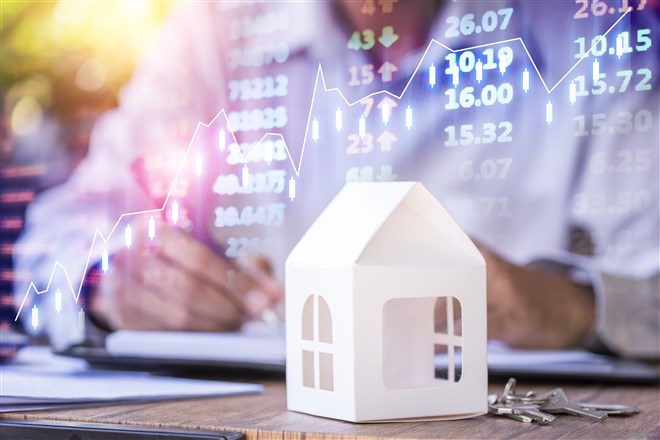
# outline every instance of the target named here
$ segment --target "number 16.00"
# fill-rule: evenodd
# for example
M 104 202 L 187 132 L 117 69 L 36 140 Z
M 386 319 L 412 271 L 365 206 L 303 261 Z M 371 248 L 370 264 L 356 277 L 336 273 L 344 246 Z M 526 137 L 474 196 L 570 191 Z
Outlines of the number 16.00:
M 497 103 L 504 104 L 510 103 L 513 98 L 513 87 L 508 83 L 504 83 L 497 86 L 490 84 L 484 87 L 479 95 L 475 96 L 475 88 L 470 86 L 463 89 L 459 92 L 455 89 L 451 88 L 446 90 L 444 94 L 448 97 L 448 101 L 444 109 L 451 110 L 462 108 L 478 107 L 482 105 L 487 106 L 491 106 Z

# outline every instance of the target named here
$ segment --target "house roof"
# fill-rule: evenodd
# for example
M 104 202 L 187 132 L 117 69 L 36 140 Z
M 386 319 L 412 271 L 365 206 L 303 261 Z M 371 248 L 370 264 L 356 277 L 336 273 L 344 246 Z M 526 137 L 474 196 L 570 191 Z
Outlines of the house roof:
M 485 265 L 483 257 L 468 237 L 437 200 L 420 182 L 362 182 L 348 184 L 340 191 L 305 234 L 287 258 L 287 264 L 344 266 L 356 264 L 373 265 L 413 264 L 418 265 Z

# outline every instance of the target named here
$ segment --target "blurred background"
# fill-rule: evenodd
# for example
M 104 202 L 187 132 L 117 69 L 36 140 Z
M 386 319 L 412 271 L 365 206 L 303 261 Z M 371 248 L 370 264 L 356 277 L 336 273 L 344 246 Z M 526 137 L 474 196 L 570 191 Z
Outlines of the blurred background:
M 86 154 L 91 129 L 95 121 L 104 111 L 115 106 L 120 89 L 129 79 L 136 63 L 155 30 L 175 1 L 122 0 L 28 1 L 1 0 L 0 4 L 1 54 L 0 64 L 2 107 L 2 129 L 0 143 L 0 328 L 22 330 L 14 323 L 15 313 L 12 286 L 15 277 L 31 278 L 31 274 L 13 271 L 12 253 L 37 253 L 44 256 L 50 255 L 50 243 L 44 243 L 37 249 L 15 249 L 15 243 L 23 228 L 26 205 L 40 192 L 64 180 Z

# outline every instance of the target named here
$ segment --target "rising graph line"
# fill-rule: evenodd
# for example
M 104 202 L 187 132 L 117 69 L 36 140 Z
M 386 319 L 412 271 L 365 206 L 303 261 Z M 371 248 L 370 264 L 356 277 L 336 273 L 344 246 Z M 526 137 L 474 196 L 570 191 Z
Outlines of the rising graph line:
M 239 148 L 239 154 L 243 162 L 247 162 L 251 154 L 268 138 L 276 137 L 282 141 L 295 175 L 299 177 L 301 165 L 304 155 L 313 107 L 315 102 L 319 79 L 322 81 L 324 92 L 337 92 L 347 106 L 351 107 L 369 98 L 379 95 L 388 95 L 398 100 L 402 99 L 423 63 L 430 49 L 435 45 L 440 46 L 453 53 L 457 53 L 512 42 L 519 42 L 523 48 L 547 93 L 551 94 L 562 81 L 575 69 L 610 32 L 633 8 L 629 7 L 592 45 L 554 85 L 549 88 L 521 37 L 514 38 L 460 49 L 453 49 L 434 39 L 430 41 L 419 62 L 401 93 L 397 95 L 387 90 L 373 92 L 354 101 L 349 101 L 339 88 L 328 88 L 326 83 L 321 64 L 318 65 L 317 72 L 300 155 L 297 167 L 282 133 L 267 132 L 262 137 L 246 155 Z M 144 214 L 157 213 L 164 211 L 186 162 L 187 157 L 196 137 L 200 127 L 209 128 L 220 116 L 224 116 L 226 124 L 234 144 L 239 144 L 228 119 L 226 110 L 222 109 L 209 123 L 198 122 L 182 160 L 176 172 L 166 197 L 161 207 L 121 214 L 108 234 L 104 235 L 101 230 L 97 227 L 94 234 L 78 289 L 74 289 L 73 284 L 66 268 L 58 260 L 54 263 L 48 283 L 44 289 L 39 290 L 32 280 L 29 285 L 14 320 L 17 321 L 28 297 L 32 289 L 38 295 L 48 292 L 57 269 L 60 268 L 65 274 L 69 289 L 76 303 L 80 296 L 95 244 L 98 238 L 107 243 L 123 219 Z

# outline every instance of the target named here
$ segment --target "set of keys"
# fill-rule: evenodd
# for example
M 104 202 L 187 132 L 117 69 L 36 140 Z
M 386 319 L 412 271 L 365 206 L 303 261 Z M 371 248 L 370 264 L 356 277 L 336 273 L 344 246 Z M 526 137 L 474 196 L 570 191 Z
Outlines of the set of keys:
M 639 409 L 629 405 L 576 402 L 570 401 L 562 388 L 556 388 L 546 393 L 536 393 L 532 391 L 522 394 L 515 393 L 516 380 L 512 378 L 507 382 L 501 395 L 492 394 L 488 396 L 489 414 L 504 416 L 525 423 L 537 422 L 543 424 L 552 423 L 556 418 L 556 414 L 567 414 L 585 417 L 595 421 L 602 421 L 610 415 L 633 415 L 639 413 Z

